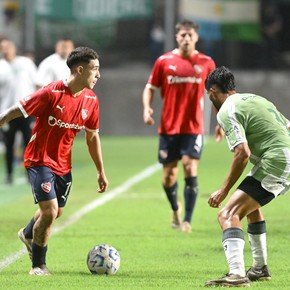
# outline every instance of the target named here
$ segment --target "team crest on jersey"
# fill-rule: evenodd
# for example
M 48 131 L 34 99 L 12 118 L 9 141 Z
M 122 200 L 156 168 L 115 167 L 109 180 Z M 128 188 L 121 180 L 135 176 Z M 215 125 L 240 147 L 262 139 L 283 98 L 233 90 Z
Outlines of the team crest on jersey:
M 193 67 L 195 71 L 197 74 L 201 74 L 203 70 L 201 66 L 195 64 L 194 66 L 193 64 Z
M 178 70 L 176 69 L 178 68 L 174 65 L 169 65 L 168 68 L 174 71 Z
M 81 115 L 82 113 L 82 119 L 86 119 L 88 116 L 88 110 L 86 109 L 82 109 Z
M 49 182 L 45 182 L 41 184 L 41 187 L 44 192 L 49 193 L 51 190 L 51 183 Z

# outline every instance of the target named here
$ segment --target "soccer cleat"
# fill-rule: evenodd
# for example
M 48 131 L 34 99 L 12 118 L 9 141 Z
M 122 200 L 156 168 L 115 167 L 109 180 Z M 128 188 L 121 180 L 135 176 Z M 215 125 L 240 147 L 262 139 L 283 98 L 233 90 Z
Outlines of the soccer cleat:
M 267 281 L 271 280 L 271 275 L 269 269 L 267 265 L 265 265 L 261 268 L 251 267 L 246 273 L 247 277 L 252 281 Z
M 178 209 L 177 211 L 173 211 L 172 214 L 172 220 L 171 227 L 175 229 L 180 228 L 181 222 L 181 218 L 182 206 L 180 202 L 178 202 Z
M 205 287 L 219 287 L 217 286 L 226 287 L 250 287 L 250 282 L 249 278 L 245 276 L 245 277 L 235 274 L 226 274 L 226 275 L 218 279 L 212 280 L 210 280 L 205 283 Z
M 47 265 L 40 265 L 42 266 L 32 268 L 29 272 L 29 275 L 44 276 L 46 276 L 51 275 L 51 274 L 46 266 Z
M 24 233 L 24 228 L 23 228 L 18 231 L 18 236 L 20 240 L 24 243 L 27 249 L 30 259 L 31 261 L 32 259 L 32 240 L 30 239 L 25 238 Z
M 192 231 L 192 227 L 190 223 L 186 221 L 182 222 L 182 223 L 180 227 L 180 230 L 185 233 L 191 233 Z

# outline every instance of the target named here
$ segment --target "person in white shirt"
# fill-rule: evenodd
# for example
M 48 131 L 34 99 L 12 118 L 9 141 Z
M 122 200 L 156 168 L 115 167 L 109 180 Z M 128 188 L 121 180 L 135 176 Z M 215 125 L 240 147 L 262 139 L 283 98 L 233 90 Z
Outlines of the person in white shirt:
M 49 56 L 42 60 L 38 67 L 37 78 L 37 84 L 38 88 L 46 85 L 52 82 L 60 80 L 67 79 L 70 74 L 70 71 L 66 63 L 67 58 L 70 53 L 74 48 L 74 44 L 72 40 L 68 39 L 61 39 L 56 42 L 55 48 L 55 53 Z
M 36 80 L 37 68 L 33 61 L 26 57 L 17 55 L 17 50 L 14 42 L 5 38 L 0 41 L 0 52 L 2 56 L 0 60 L 0 108 L 3 112 L 20 99 L 33 93 L 36 89 Z M 31 119 L 19 118 L 2 127 L 2 132 L 4 137 L 5 151 L 6 178 L 5 183 L 12 184 L 13 180 L 13 174 L 14 152 L 15 154 L 14 146 L 16 133 L 19 131 L 22 133 L 24 146 L 28 145 L 31 135 Z

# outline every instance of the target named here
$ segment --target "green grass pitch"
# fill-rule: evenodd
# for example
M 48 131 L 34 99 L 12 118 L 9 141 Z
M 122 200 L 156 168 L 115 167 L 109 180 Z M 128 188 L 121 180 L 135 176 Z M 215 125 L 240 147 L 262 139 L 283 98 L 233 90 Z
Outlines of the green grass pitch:
M 143 288 L 158 289 L 203 289 L 204 281 L 224 275 L 228 271 L 221 243 L 221 232 L 216 220 L 217 209 L 210 208 L 207 204 L 208 195 L 219 187 L 228 170 L 232 156 L 225 142 L 218 144 L 208 137 L 204 150 L 199 171 L 199 195 L 193 220 L 193 234 L 184 234 L 170 228 L 170 209 L 161 188 L 161 170 L 134 185 L 116 198 L 86 214 L 80 220 L 51 237 L 48 248 L 47 263 L 53 275 L 48 277 L 32 277 L 27 274 L 31 265 L 27 254 L 23 255 L 20 259 L 0 271 L 0 289 L 138 289 Z M 113 190 L 135 175 L 156 162 L 157 152 L 157 136 L 155 137 L 102 137 L 102 144 L 107 176 L 110 182 L 109 190 Z M 264 208 L 268 231 L 268 263 L 272 273 L 272 282 L 251 283 L 252 289 L 290 289 L 290 275 L 287 271 L 290 267 L 290 198 L 289 194 L 275 200 Z M 24 179 L 24 170 L 18 166 L 16 184 L 10 187 L 0 184 L 0 264 L 10 255 L 19 251 L 23 247 L 17 237 L 17 230 L 24 226 L 37 208 L 33 201 L 29 185 L 20 181 Z M 73 185 L 71 194 L 63 216 L 54 225 L 59 227 L 81 208 L 102 195 L 96 193 L 96 172 L 87 152 L 84 138 L 80 138 L 75 141 L 73 160 Z M 86 265 L 86 255 L 93 246 L 100 243 L 109 243 L 117 249 L 121 256 L 121 267 L 115 276 L 98 276 L 90 274 Z M 245 261 L 247 267 L 251 265 L 251 256 L 244 221 L 245 239 Z M 182 193 L 183 187 L 182 168 L 180 168 L 179 189 L 179 198 L 183 200 Z M 1 166 L 0 181 L 4 178 L 3 160 Z

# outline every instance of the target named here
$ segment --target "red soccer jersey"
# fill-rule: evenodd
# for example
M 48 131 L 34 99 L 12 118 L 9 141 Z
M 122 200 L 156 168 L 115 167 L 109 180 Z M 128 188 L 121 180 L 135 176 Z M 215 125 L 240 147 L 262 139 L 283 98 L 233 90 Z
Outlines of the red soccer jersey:
M 99 127 L 99 107 L 98 100 L 93 91 L 85 88 L 80 95 L 74 97 L 69 88 L 61 80 L 50 84 L 24 99 L 19 101 L 18 105 L 20 109 L 25 117 L 32 116 L 36 116 L 36 121 L 32 132 L 32 136 L 29 143 L 26 148 L 24 155 L 24 166 L 27 168 L 34 166 L 47 166 L 55 173 L 59 175 L 64 175 L 71 170 L 71 152 L 74 138 L 79 131 L 84 128 L 87 130 L 96 131 Z
M 158 58 L 155 63 L 147 84 L 152 88 L 157 88 L 161 87 L 161 96 L 163 100 L 161 119 L 158 131 L 161 134 L 166 134 L 170 135 L 179 134 L 203 134 L 204 130 L 203 125 L 203 114 L 204 94 L 205 90 L 204 85 L 206 78 L 215 67 L 214 61 L 209 57 L 197 51 L 189 58 L 184 58 L 178 54 L 177 48 L 173 51 L 166 53 Z

